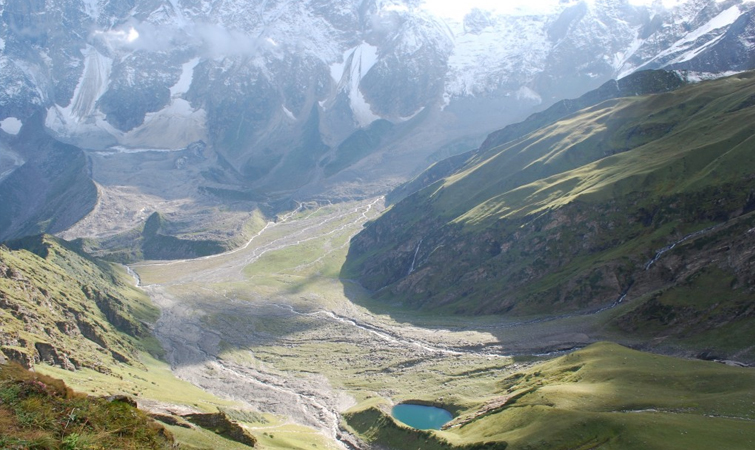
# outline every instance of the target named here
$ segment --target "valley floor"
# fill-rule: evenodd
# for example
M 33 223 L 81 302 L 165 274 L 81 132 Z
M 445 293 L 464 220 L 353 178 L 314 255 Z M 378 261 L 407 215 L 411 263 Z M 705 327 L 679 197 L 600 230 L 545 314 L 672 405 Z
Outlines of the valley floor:
M 499 318 L 469 318 L 437 317 L 403 309 L 400 305 L 376 304 L 365 290 L 351 281 L 338 279 L 350 239 L 383 209 L 381 198 L 359 202 L 334 205 L 305 205 L 267 225 L 246 245 L 230 253 L 200 259 L 168 262 L 146 262 L 134 266 L 141 284 L 163 311 L 154 331 L 165 348 L 174 374 L 220 397 L 236 400 L 255 410 L 288 418 L 291 422 L 314 429 L 329 439 L 332 448 L 360 445 L 343 428 L 342 413 L 356 405 L 379 401 L 391 404 L 413 399 L 440 404 L 458 412 L 486 403 L 497 390 L 497 383 L 511 373 L 560 351 L 583 346 L 594 340 L 593 331 L 612 313 L 610 309 L 594 315 L 553 318 L 531 318 L 508 322 Z

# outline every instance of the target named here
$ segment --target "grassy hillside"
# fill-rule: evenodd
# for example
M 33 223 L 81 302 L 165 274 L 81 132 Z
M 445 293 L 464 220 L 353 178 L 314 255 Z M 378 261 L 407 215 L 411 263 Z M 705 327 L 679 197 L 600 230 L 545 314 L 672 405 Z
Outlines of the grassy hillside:
M 0 448 L 7 449 L 82 450 L 111 448 L 141 450 L 175 448 L 172 435 L 161 426 L 127 401 L 119 398 L 95 398 L 75 393 L 60 380 L 27 371 L 17 365 L 0 365 Z
M 653 315 L 652 303 L 617 322 L 624 335 L 639 329 L 645 337 L 682 337 L 702 313 L 714 316 L 701 330 L 723 336 L 723 329 L 740 330 L 739 351 L 747 348 L 753 314 L 746 306 L 755 296 L 755 274 L 753 266 L 755 183 L 755 73 L 745 73 L 733 77 L 692 85 L 664 94 L 610 100 L 584 110 L 506 144 L 480 152 L 459 170 L 396 204 L 355 238 L 341 276 L 358 279 L 379 297 L 397 297 L 410 307 L 464 314 L 548 315 L 570 313 L 587 313 L 614 305 L 618 301 L 661 302 L 675 321 L 665 320 L 652 329 L 640 317 Z M 687 308 L 679 297 L 684 288 L 717 293 L 716 305 L 696 303 Z
M 258 442 L 255 447 L 268 449 L 327 448 L 329 439 L 312 429 L 290 423 L 284 418 L 250 411 L 235 401 L 219 398 L 186 381 L 177 379 L 168 364 L 160 359 L 163 355 L 162 347 L 152 334 L 152 324 L 159 318 L 159 311 L 143 291 L 134 287 L 134 280 L 124 268 L 86 255 L 74 244 L 46 235 L 0 244 L 0 364 L 6 359 L 34 368 L 35 373 L 63 380 L 70 386 L 94 397 L 127 396 L 137 401 L 140 408 L 159 413 L 159 419 L 182 449 L 242 450 L 250 448 L 250 441 Z M 66 394 L 61 396 L 47 388 L 17 400 L 18 388 L 3 398 L 3 377 L 0 373 L 0 448 L 89 449 L 112 448 L 156 448 L 146 441 L 130 440 L 120 427 L 130 427 L 142 437 L 152 432 L 152 421 L 143 421 L 144 414 L 134 410 L 134 422 L 126 422 L 132 409 L 101 400 Z M 36 377 L 47 386 L 60 386 L 42 377 Z M 124 422 L 111 416 L 116 413 L 124 415 Z M 123 441 L 107 440 L 111 431 L 114 439 L 124 437 Z M 77 418 L 65 427 L 71 413 Z
M 409 195 L 428 186 L 437 181 L 452 174 L 481 154 L 523 137 L 539 129 L 552 124 L 583 109 L 594 106 L 607 100 L 625 97 L 631 97 L 672 91 L 688 84 L 683 76 L 677 73 L 660 70 L 647 70 L 634 73 L 622 79 L 608 81 L 597 89 L 589 92 L 576 99 L 568 99 L 560 101 L 543 111 L 531 115 L 524 121 L 510 125 L 489 135 L 478 149 L 439 161 L 413 180 L 395 189 L 387 197 L 388 203 L 395 203 Z
M 8 243 L 0 248 L 0 320 L 3 330 L 0 340 L 0 351 L 9 359 L 28 367 L 40 362 L 44 362 L 72 370 L 85 367 L 108 373 L 116 362 L 134 364 L 138 361 L 137 353 L 141 349 L 150 349 L 159 353 L 159 344 L 151 337 L 150 324 L 157 320 L 159 312 L 144 293 L 132 286 L 133 281 L 124 269 L 97 261 L 79 252 L 70 244 L 45 234 Z
M 378 404 L 360 405 L 345 415 L 348 423 L 366 439 L 389 444 L 395 449 L 435 448 L 542 449 L 709 449 L 713 448 L 746 449 L 755 446 L 755 408 L 755 373 L 750 369 L 729 367 L 716 363 L 685 360 L 638 352 L 614 344 L 601 343 L 515 373 L 498 382 L 498 395 L 461 413 L 440 432 L 417 432 L 389 418 L 387 406 Z

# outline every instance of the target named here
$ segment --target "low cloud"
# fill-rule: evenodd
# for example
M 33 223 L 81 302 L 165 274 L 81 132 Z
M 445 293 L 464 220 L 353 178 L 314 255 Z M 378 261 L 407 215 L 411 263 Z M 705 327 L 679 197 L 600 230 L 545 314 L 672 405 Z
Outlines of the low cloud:
M 146 22 L 142 23 L 130 22 L 116 28 L 108 30 L 97 30 L 92 33 L 92 39 L 96 42 L 105 45 L 110 52 L 115 52 L 140 50 L 152 52 L 168 52 L 179 49 L 192 49 L 199 55 L 210 58 L 245 55 L 253 56 L 279 46 L 271 37 L 253 37 L 239 31 L 227 29 L 219 25 L 203 23 L 190 24 L 180 28 L 166 27 Z
M 218 25 L 210 24 L 198 24 L 194 26 L 195 36 L 200 40 L 202 53 L 206 56 L 214 57 L 244 55 L 256 55 L 268 45 L 272 45 L 270 41 L 262 38 L 252 37 L 238 31 L 228 30 Z

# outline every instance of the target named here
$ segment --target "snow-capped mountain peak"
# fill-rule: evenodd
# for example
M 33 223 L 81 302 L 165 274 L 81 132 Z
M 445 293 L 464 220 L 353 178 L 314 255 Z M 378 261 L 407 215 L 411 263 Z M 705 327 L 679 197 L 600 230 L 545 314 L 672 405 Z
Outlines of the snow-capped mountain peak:
M 754 3 L 740 0 L 635 1 L 615 0 L 520 2 L 493 2 L 481 0 L 453 4 L 428 0 L 324 0 L 261 2 L 250 0 L 137 0 L 132 7 L 115 0 L 52 0 L 45 3 L 3 2 L 3 21 L 0 25 L 0 77 L 5 88 L 0 94 L 3 115 L 24 121 L 36 111 L 45 115 L 46 128 L 59 139 L 96 150 L 113 146 L 176 150 L 202 139 L 238 173 L 256 183 L 263 183 L 290 158 L 308 166 L 308 175 L 297 180 L 298 184 L 317 179 L 318 161 L 335 157 L 335 148 L 349 136 L 382 120 L 398 125 L 411 121 L 427 132 L 421 142 L 392 143 L 391 152 L 409 152 L 417 165 L 433 150 L 464 136 L 479 136 L 563 98 L 576 97 L 609 79 L 656 67 L 712 73 L 748 69 L 755 44 Z M 288 156 L 306 140 L 305 148 L 331 148 L 300 157 Z M 402 164 L 399 170 L 414 171 L 414 164 Z

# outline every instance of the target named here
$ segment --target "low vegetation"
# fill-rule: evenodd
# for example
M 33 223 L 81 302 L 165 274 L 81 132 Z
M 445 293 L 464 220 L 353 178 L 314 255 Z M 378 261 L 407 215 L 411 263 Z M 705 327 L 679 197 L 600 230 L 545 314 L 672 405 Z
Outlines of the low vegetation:
M 687 86 L 662 94 L 608 100 L 506 143 L 476 153 L 463 167 L 398 203 L 366 227 L 353 241 L 341 277 L 358 280 L 381 300 L 438 313 L 473 315 L 541 316 L 569 314 L 589 314 L 624 301 L 647 302 L 651 297 L 676 310 L 659 322 L 656 332 L 630 316 L 617 322 L 615 330 L 624 331 L 623 338 L 631 339 L 630 330 L 639 329 L 645 338 L 671 337 L 678 341 L 698 323 L 695 311 L 711 316 L 704 330 L 752 328 L 752 312 L 743 305 L 754 297 L 755 275 L 752 268 L 755 195 L 753 138 L 755 73 L 750 72 L 727 78 Z M 720 305 L 709 313 L 697 307 L 683 312 L 676 297 L 685 287 L 715 292 Z M 738 347 L 715 342 L 711 350 L 732 357 L 749 348 L 742 338 Z M 654 315 L 652 304 L 634 315 Z
M 171 434 L 123 397 L 97 398 L 75 393 L 60 380 L 27 371 L 17 364 L 0 365 L 0 445 L 2 449 L 78 450 L 123 449 L 141 450 L 174 448 L 174 442 Z
M 718 363 L 680 359 L 639 352 L 611 343 L 599 343 L 578 351 L 509 375 L 499 380 L 497 395 L 482 404 L 463 412 L 441 432 L 419 432 L 390 419 L 387 406 L 379 404 L 365 404 L 346 413 L 347 422 L 366 439 L 388 444 L 395 449 L 446 448 L 568 449 L 618 448 L 625 449 L 706 449 L 715 448 L 746 449 L 755 446 L 755 373 L 751 369 L 726 366 Z
M 48 235 L 40 235 L 8 243 L 0 249 L 0 320 L 3 330 L 0 340 L 0 351 L 8 358 L 28 368 L 41 361 L 71 370 L 86 367 L 108 373 L 117 363 L 138 364 L 138 351 L 145 350 L 158 354 L 162 351 L 151 333 L 151 326 L 158 318 L 159 312 L 144 293 L 133 286 L 133 280 L 124 269 L 89 257 L 71 244 Z

